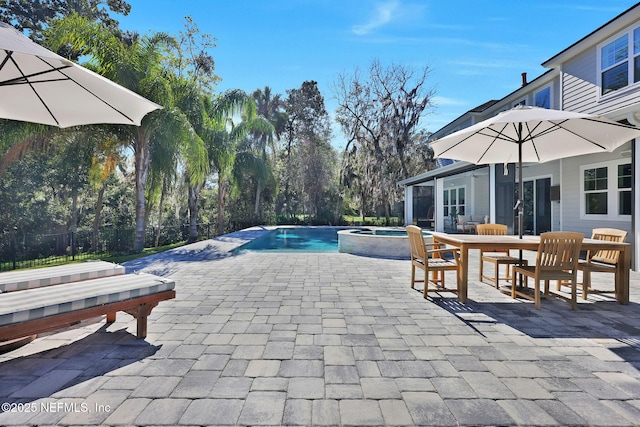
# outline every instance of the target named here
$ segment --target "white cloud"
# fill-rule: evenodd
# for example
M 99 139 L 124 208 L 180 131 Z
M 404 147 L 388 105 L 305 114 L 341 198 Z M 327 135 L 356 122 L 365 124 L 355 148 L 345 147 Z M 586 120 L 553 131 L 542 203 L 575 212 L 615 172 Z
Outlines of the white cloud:
M 360 35 L 366 35 L 379 28 L 391 22 L 394 18 L 399 9 L 399 1 L 395 0 L 391 0 L 384 3 L 377 4 L 374 13 L 366 23 L 359 25 L 352 26 L 353 33 Z
M 438 96 L 433 96 L 432 100 L 435 106 L 463 106 L 468 105 L 468 101 L 448 97 Z

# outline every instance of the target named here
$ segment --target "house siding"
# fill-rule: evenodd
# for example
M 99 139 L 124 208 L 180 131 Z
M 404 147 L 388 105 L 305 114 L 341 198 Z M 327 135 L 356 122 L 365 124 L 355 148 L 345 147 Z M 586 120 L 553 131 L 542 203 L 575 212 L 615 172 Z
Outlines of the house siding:
M 477 175 L 472 178 L 473 204 L 473 210 L 470 214 L 481 215 L 489 215 L 490 211 L 490 191 L 488 169 L 485 170 L 486 174 Z
M 600 45 L 588 49 L 562 64 L 563 105 L 561 109 L 572 111 L 604 115 L 613 111 L 638 104 L 638 90 L 640 90 L 640 82 L 601 97 L 599 96 L 598 77 L 599 67 L 597 61 L 597 53 Z M 640 26 L 640 21 L 636 21 L 622 31 Z
M 562 81 L 563 91 L 563 99 L 564 103 L 561 109 L 572 111 L 590 113 L 596 108 L 598 90 L 596 84 L 596 52 L 594 48 L 585 52 L 581 55 L 573 60 L 563 65 Z
M 595 164 L 620 159 L 622 151 L 630 149 L 632 144 L 628 143 L 612 153 L 598 154 L 576 157 L 562 160 L 562 171 L 561 202 L 562 210 L 562 229 L 568 231 L 574 231 L 583 233 L 587 236 L 591 235 L 593 229 L 602 227 L 622 229 L 631 234 L 631 229 L 632 225 L 631 218 L 627 219 L 599 219 L 593 220 L 581 218 L 581 204 L 583 195 L 581 191 L 581 166 L 589 164 Z

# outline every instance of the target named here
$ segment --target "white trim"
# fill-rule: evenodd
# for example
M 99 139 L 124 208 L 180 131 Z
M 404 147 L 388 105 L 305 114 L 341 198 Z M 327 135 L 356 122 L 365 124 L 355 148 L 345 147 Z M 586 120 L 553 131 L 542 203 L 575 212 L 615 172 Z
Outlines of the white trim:
M 634 53 L 634 30 L 640 30 L 640 26 L 636 24 L 627 28 L 623 31 L 619 32 L 600 43 L 596 45 L 596 75 L 597 99 L 599 102 L 610 98 L 619 96 L 633 90 L 637 90 L 640 86 L 640 82 L 634 82 L 634 78 L 635 58 L 640 56 L 640 52 Z M 627 36 L 627 56 L 626 60 L 627 64 L 627 85 L 618 89 L 612 91 L 606 94 L 602 94 L 602 75 L 603 71 L 602 66 L 602 48 L 625 35 Z M 603 69 L 605 71 L 610 70 L 622 64 L 624 61 L 621 61 Z
M 496 181 L 495 177 L 496 171 L 495 172 L 496 166 L 495 164 L 490 164 L 489 167 L 489 215 L 491 223 L 495 223 L 496 219 L 496 190 L 495 192 L 496 186 Z
M 564 230 L 563 225 L 563 220 L 564 216 L 563 209 L 563 202 L 565 198 L 564 190 L 564 186 L 562 181 L 563 175 L 563 160 L 561 159 L 559 163 L 559 180 L 558 184 L 560 187 L 560 204 L 558 214 L 559 212 L 559 231 Z
M 607 161 L 589 164 L 581 164 L 579 170 L 580 196 L 580 220 L 620 221 L 629 221 L 633 215 L 619 215 L 618 196 L 619 191 L 617 186 L 618 174 L 617 166 L 625 164 L 631 164 L 631 158 L 620 158 Z M 584 180 L 584 170 L 591 169 L 604 168 L 607 167 L 607 187 L 606 191 L 607 197 L 607 214 L 586 214 Z M 613 173 L 610 172 L 613 168 Z
M 550 84 L 540 87 L 538 90 L 534 91 L 532 95 L 533 99 L 533 104 L 534 106 L 538 106 L 536 100 L 537 95 L 542 92 L 546 90 L 550 91 L 549 92 L 549 107 L 541 107 L 544 108 L 554 109 L 553 96 L 553 83 L 548 83 Z
M 437 214 L 435 220 L 436 218 L 436 231 L 444 231 L 444 225 L 443 206 L 440 194 L 442 194 L 444 187 L 444 178 L 435 178 L 435 192 L 434 196 Z
M 536 195 L 537 190 L 536 187 L 535 182 L 540 179 L 550 179 L 550 187 L 555 185 L 553 180 L 554 176 L 553 174 L 542 174 L 544 175 L 539 175 L 527 177 L 523 177 L 523 184 L 530 181 L 534 183 L 533 188 L 534 194 L 533 198 L 534 206 L 534 212 L 537 210 L 536 201 L 537 200 Z M 550 209 L 550 223 L 551 231 L 553 231 L 554 216 L 553 212 L 552 201 L 549 207 Z M 537 231 L 537 225 L 535 222 L 536 215 L 534 213 L 534 226 Z M 516 188 L 519 188 L 519 182 L 516 178 Z
M 405 202 L 404 211 L 405 209 L 405 225 L 409 225 L 413 224 L 413 186 L 406 186 L 404 190 Z
M 455 185 L 451 187 L 443 187 L 442 194 L 446 191 L 449 193 L 449 203 L 447 207 L 456 209 L 455 215 L 470 215 L 467 208 L 469 204 L 469 194 L 466 183 L 461 185 Z M 464 188 L 464 194 L 465 200 L 463 204 L 459 203 L 459 190 Z M 452 189 L 456 191 L 456 201 L 455 205 L 450 203 L 451 201 L 451 193 Z M 459 209 L 460 205 L 464 207 L 464 214 L 459 214 Z M 451 216 L 451 212 L 449 212 L 449 215 L 444 215 L 444 210 L 445 206 L 443 201 L 443 218 Z
M 632 220 L 633 221 L 631 229 L 636 235 L 632 235 L 631 242 L 633 246 L 632 251 L 632 257 L 631 264 L 634 271 L 640 271 L 640 238 L 638 237 L 640 230 L 640 197 L 638 197 L 640 190 L 640 151 L 638 148 L 638 143 L 639 137 L 634 141 L 632 141 L 635 156 L 633 164 L 634 164 L 634 184 L 633 182 L 636 197 L 634 201 L 634 214 Z

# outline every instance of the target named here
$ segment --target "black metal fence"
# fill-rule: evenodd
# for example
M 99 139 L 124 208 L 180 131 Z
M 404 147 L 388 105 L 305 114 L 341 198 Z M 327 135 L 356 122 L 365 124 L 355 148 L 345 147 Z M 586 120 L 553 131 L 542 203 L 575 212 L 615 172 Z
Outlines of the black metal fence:
M 0 238 L 0 271 L 5 271 L 84 259 L 88 259 L 98 256 L 126 255 L 134 252 L 135 229 L 129 228 L 103 227 L 94 235 L 93 230 L 79 230 L 75 232 L 52 234 L 30 234 L 13 231 L 3 233 Z M 189 237 L 189 229 L 187 225 L 175 227 L 149 227 L 145 232 L 145 247 L 163 246 L 187 241 Z M 201 224 L 198 228 L 199 233 L 198 240 L 210 238 L 215 228 L 209 224 Z

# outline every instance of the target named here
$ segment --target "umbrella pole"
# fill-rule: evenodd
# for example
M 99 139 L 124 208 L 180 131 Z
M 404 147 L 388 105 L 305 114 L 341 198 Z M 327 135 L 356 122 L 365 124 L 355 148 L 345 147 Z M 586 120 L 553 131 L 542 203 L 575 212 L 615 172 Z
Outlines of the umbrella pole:
M 522 162 L 522 146 L 524 142 L 522 138 L 522 123 L 518 123 L 518 178 L 519 182 L 518 205 L 518 217 L 519 239 L 523 239 L 523 231 L 524 227 L 523 223 L 524 193 L 523 195 L 524 187 L 523 183 Z M 522 266 L 523 256 L 523 252 L 521 248 L 519 251 L 519 265 Z M 519 288 L 522 288 L 522 284 L 523 280 L 522 273 L 519 276 Z

